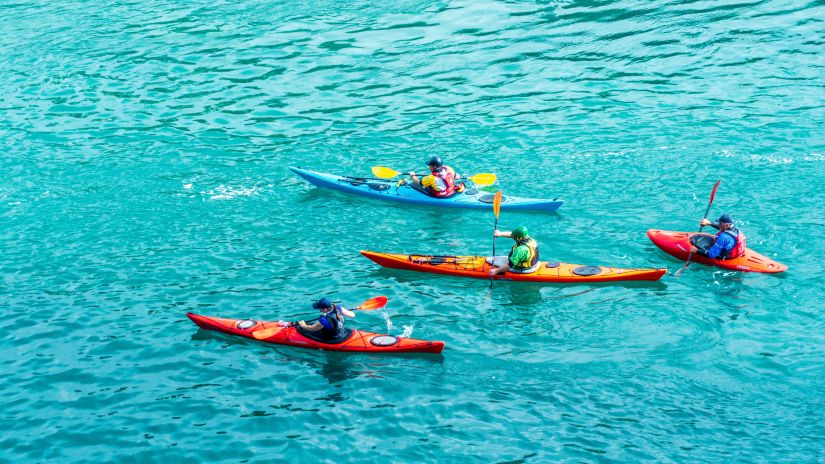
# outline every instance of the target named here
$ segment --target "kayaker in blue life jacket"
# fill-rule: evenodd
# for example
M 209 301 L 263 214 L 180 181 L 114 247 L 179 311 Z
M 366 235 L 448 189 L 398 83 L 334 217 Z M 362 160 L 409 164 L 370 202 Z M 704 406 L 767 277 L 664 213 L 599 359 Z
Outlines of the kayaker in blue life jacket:
M 690 252 L 714 259 L 726 260 L 736 258 L 745 254 L 746 246 L 746 240 L 745 235 L 734 226 L 734 220 L 730 214 L 723 214 L 716 224 L 704 218 L 700 222 L 700 226 L 710 226 L 719 230 L 714 243 L 710 248 L 704 250 L 695 246 L 691 246 Z
M 298 321 L 298 326 L 304 331 L 322 340 L 332 340 L 343 336 L 344 332 L 344 316 L 349 317 L 355 317 L 355 313 L 339 305 L 332 303 L 330 299 L 325 297 L 312 304 L 313 308 L 320 310 L 322 314 L 314 324 L 308 325 L 304 320 Z
M 489 272 L 491 276 L 508 272 L 527 273 L 535 271 L 539 261 L 539 256 L 538 243 L 530 237 L 527 228 L 523 226 L 518 226 L 511 232 L 502 232 L 496 229 L 494 232 L 494 237 L 507 237 L 512 238 L 516 242 L 509 253 L 507 262 L 500 266 L 493 265 Z

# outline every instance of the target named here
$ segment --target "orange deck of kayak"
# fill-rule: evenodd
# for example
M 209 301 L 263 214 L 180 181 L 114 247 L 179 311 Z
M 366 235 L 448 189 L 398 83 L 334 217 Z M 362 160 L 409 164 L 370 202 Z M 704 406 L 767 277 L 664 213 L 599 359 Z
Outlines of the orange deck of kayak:
M 361 254 L 371 260 L 384 267 L 398 269 L 474 278 L 489 279 L 489 271 L 491 267 L 483 256 L 446 256 L 414 255 L 381 253 L 362 250 Z M 656 269 L 628 269 L 597 266 L 599 270 L 598 274 L 588 276 L 574 274 L 574 270 L 583 266 L 577 264 L 559 263 L 554 267 L 548 267 L 546 262 L 542 262 L 539 269 L 535 272 L 527 274 L 509 273 L 494 276 L 494 280 L 506 280 L 532 282 L 565 283 L 589 283 L 623 281 L 654 281 L 659 279 L 668 271 L 664 268 Z

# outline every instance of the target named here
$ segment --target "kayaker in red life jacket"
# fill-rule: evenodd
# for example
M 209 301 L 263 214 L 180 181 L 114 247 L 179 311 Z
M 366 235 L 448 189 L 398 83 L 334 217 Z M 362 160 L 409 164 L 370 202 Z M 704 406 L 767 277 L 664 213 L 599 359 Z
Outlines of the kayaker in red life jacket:
M 420 180 L 413 171 L 409 173 L 414 185 L 434 197 L 441 198 L 449 197 L 464 190 L 464 183 L 456 184 L 456 181 L 462 178 L 451 167 L 444 165 L 440 157 L 436 156 L 430 159 L 427 163 L 430 170 L 431 174 Z
M 339 305 L 333 303 L 325 297 L 312 304 L 314 309 L 319 309 L 322 314 L 314 324 L 309 325 L 303 320 L 299 321 L 298 325 L 300 329 L 316 338 L 324 340 L 332 340 L 343 336 L 344 332 L 344 316 L 349 317 L 355 317 L 355 313 Z
M 491 276 L 507 272 L 528 273 L 534 271 L 539 262 L 539 256 L 538 243 L 529 236 L 527 228 L 523 226 L 519 226 L 511 232 L 502 232 L 496 229 L 494 232 L 494 237 L 507 237 L 512 238 L 516 242 L 509 253 L 507 262 L 497 268 L 493 262 L 493 268 L 489 271 Z
M 711 247 L 706 250 L 701 249 L 695 246 L 691 246 L 690 251 L 713 259 L 720 259 L 722 260 L 733 259 L 743 255 L 746 249 L 746 240 L 745 235 L 734 226 L 734 220 L 730 214 L 723 214 L 715 224 L 706 219 L 702 219 L 700 226 L 710 226 L 719 230 L 714 243 Z

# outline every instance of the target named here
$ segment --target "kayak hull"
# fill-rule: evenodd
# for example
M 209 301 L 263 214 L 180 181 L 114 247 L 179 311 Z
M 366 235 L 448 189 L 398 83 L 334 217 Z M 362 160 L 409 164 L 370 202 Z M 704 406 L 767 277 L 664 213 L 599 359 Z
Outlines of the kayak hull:
M 787 266 L 764 256 L 748 248 L 743 256 L 729 260 L 721 260 L 709 258 L 701 255 L 693 254 L 690 261 L 717 267 L 730 270 L 747 272 L 768 273 L 780 273 L 788 270 Z M 710 234 L 700 234 L 687 232 L 669 231 L 650 229 L 647 234 L 651 241 L 662 250 L 680 260 L 686 260 L 690 254 L 691 238 L 697 235 L 714 237 Z
M 444 347 L 444 343 L 439 341 L 428 341 L 399 337 L 356 330 L 352 330 L 352 335 L 345 341 L 335 344 L 323 343 L 306 337 L 300 334 L 295 327 L 282 327 L 276 322 L 272 322 L 243 319 L 230 319 L 205 316 L 187 312 L 188 317 L 200 328 L 248 338 L 267 343 L 331 351 L 352 352 L 387 353 L 441 353 Z
M 448 198 L 437 198 L 433 197 L 407 186 L 397 187 L 397 181 L 341 176 L 298 168 L 289 167 L 295 174 L 318 187 L 341 191 L 358 195 L 385 200 L 410 204 L 457 208 L 487 210 L 492 210 L 492 194 L 479 191 L 473 194 L 461 193 Z M 550 200 L 503 196 L 501 204 L 501 210 L 520 211 L 531 211 L 554 212 L 562 206 L 563 201 L 558 199 Z
M 594 266 L 584 266 L 576 264 L 540 262 L 538 270 L 530 274 L 510 273 L 494 276 L 493 280 L 551 283 L 593 283 L 627 281 L 657 281 L 668 271 L 664 269 L 629 269 Z M 483 279 L 490 279 L 489 272 L 491 266 L 483 256 L 437 256 L 381 253 L 361 250 L 362 255 L 382 266 L 388 268 Z

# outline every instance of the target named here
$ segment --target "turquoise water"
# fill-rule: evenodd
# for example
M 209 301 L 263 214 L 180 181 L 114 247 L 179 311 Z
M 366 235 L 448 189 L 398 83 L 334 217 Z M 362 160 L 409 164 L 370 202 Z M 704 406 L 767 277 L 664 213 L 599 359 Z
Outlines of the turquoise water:
M 824 459 L 825 334 L 822 316 L 825 141 L 825 3 L 818 1 L 512 2 L 482 0 L 451 2 L 73 2 L 0 2 L 0 277 L 2 392 L 0 462 L 259 462 L 275 460 L 337 462 L 816 462 Z M 668 267 L 671 272 L 658 283 L 599 286 L 498 284 L 488 293 L 487 282 L 381 269 L 357 254 L 360 249 L 421 253 L 490 253 L 493 214 L 397 206 L 313 188 L 287 171 L 290 165 L 364 176 L 374 164 L 409 170 L 436 153 L 464 173 L 496 172 L 506 194 L 566 199 L 558 214 L 501 213 L 501 227 L 529 226 L 546 259 L 630 267 Z M 313 316 L 308 302 L 323 295 L 353 304 L 380 293 L 389 296 L 390 325 L 381 312 L 360 313 L 350 326 L 447 342 L 443 356 L 385 356 L 330 353 L 270 346 L 196 330 L 184 313 L 277 320 Z M 716 178 L 723 179 L 710 216 L 732 211 L 754 249 L 791 267 L 781 276 L 732 273 L 697 265 L 675 279 L 680 263 L 657 250 L 644 235 L 647 228 L 694 230 Z

